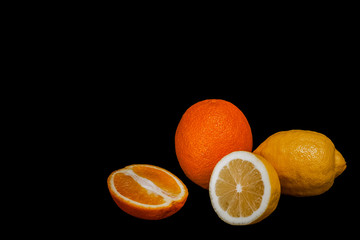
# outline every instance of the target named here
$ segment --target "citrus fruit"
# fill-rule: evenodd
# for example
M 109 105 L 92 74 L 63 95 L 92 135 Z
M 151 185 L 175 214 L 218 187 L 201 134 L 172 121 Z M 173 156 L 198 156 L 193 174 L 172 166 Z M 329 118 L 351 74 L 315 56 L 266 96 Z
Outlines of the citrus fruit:
M 321 194 L 327 191 L 334 184 L 334 179 L 342 173 L 346 167 L 346 163 L 342 155 L 336 150 L 334 145 L 330 139 L 324 135 L 318 132 L 302 130 L 292 130 L 288 131 L 282 131 L 274 134 L 261 143 L 254 153 L 261 155 L 273 165 L 278 174 L 281 183 L 282 193 L 295 196 L 312 196 Z
M 155 220 L 162 219 L 170 216 L 180 210 L 186 201 L 188 196 L 188 190 L 181 180 L 165 169 L 155 166 L 143 164 L 134 164 L 112 172 L 108 178 L 107 182 L 110 193 L 115 202 L 122 210 L 131 215 L 142 219 Z
M 232 225 L 246 225 L 256 223 L 264 219 L 268 216 L 276 209 L 281 193 L 279 179 L 276 172 L 272 166 L 262 157 L 246 151 L 237 151 L 229 154 L 222 158 L 216 165 L 212 173 L 209 188 L 209 192 L 212 206 L 219 217 L 225 222 Z
M 176 154 L 180 165 L 187 177 L 203 188 L 208 189 L 210 177 L 213 169 L 218 161 L 223 157 L 231 152 L 241 150 L 252 151 L 252 135 L 249 123 L 243 113 L 234 105 L 228 101 L 217 99 L 208 99 L 196 103 L 186 110 L 181 119 L 178 125 L 175 136 L 175 144 Z

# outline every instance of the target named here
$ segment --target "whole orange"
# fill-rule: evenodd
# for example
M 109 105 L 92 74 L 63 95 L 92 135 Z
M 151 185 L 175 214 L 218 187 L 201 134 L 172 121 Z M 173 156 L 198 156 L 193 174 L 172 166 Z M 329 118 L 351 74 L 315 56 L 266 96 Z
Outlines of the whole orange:
M 235 151 L 252 151 L 253 140 L 250 126 L 245 116 L 240 109 L 228 101 L 217 99 L 208 99 L 196 103 L 186 110 L 181 119 L 178 125 L 175 136 L 175 148 L 177 157 L 181 167 L 188 178 L 203 188 L 208 189 L 211 174 L 216 164 L 226 155 Z

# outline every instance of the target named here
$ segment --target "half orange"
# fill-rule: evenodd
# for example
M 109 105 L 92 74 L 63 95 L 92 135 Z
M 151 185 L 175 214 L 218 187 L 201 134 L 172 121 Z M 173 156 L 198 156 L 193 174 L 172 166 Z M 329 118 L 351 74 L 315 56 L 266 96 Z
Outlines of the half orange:
M 134 164 L 112 172 L 108 178 L 107 182 L 110 193 L 115 202 L 122 210 L 131 215 L 139 218 L 151 220 L 159 220 L 170 216 L 180 210 L 187 200 L 188 194 L 188 190 L 182 181 L 173 174 L 166 170 L 157 166 L 142 164 Z

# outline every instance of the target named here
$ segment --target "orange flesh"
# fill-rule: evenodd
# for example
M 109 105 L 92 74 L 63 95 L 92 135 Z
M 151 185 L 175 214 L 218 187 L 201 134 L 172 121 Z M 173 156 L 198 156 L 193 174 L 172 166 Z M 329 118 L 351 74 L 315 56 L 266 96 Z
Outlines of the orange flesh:
M 176 182 L 172 177 L 165 173 L 160 170 L 152 168 L 135 166 L 134 168 L 133 166 L 133 171 L 139 176 L 147 179 L 151 181 L 160 188 L 165 191 L 167 195 L 174 197 L 181 193 L 181 189 L 180 188 Z
M 131 173 L 117 173 L 114 177 L 114 185 L 117 191 L 122 195 L 134 201 L 145 204 L 152 205 L 159 205 L 165 203 L 165 198 L 162 196 L 175 197 L 181 193 L 181 189 L 173 178 L 166 173 L 160 170 L 149 167 L 143 166 L 134 166 L 130 169 L 132 169 Z
M 122 173 L 117 173 L 114 177 L 114 184 L 117 191 L 122 195 L 130 199 L 140 203 L 152 205 L 157 205 L 161 204 L 165 202 L 163 197 L 142 187 L 139 183 L 134 180 L 133 177 L 126 175 Z
M 262 197 L 264 193 L 264 186 L 260 172 L 255 167 L 251 162 L 246 161 L 239 159 L 235 159 L 222 169 L 219 175 L 219 179 L 217 180 L 215 188 L 216 194 L 219 198 L 219 202 L 222 209 L 228 212 L 231 217 L 245 217 L 249 216 L 260 207 L 262 201 Z

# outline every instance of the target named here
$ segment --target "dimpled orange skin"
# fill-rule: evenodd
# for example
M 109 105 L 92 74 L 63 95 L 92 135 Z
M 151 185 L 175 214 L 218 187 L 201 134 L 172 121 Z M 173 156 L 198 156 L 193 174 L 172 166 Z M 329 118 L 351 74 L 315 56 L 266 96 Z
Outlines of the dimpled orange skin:
M 183 115 L 178 125 L 175 136 L 175 148 L 177 157 L 180 165 L 187 177 L 195 183 L 208 190 L 211 174 L 217 162 L 221 160 L 226 155 L 234 151 L 252 151 L 253 140 L 250 126 L 244 114 L 234 105 L 228 101 L 217 99 L 207 99 L 199 102 L 191 106 Z

